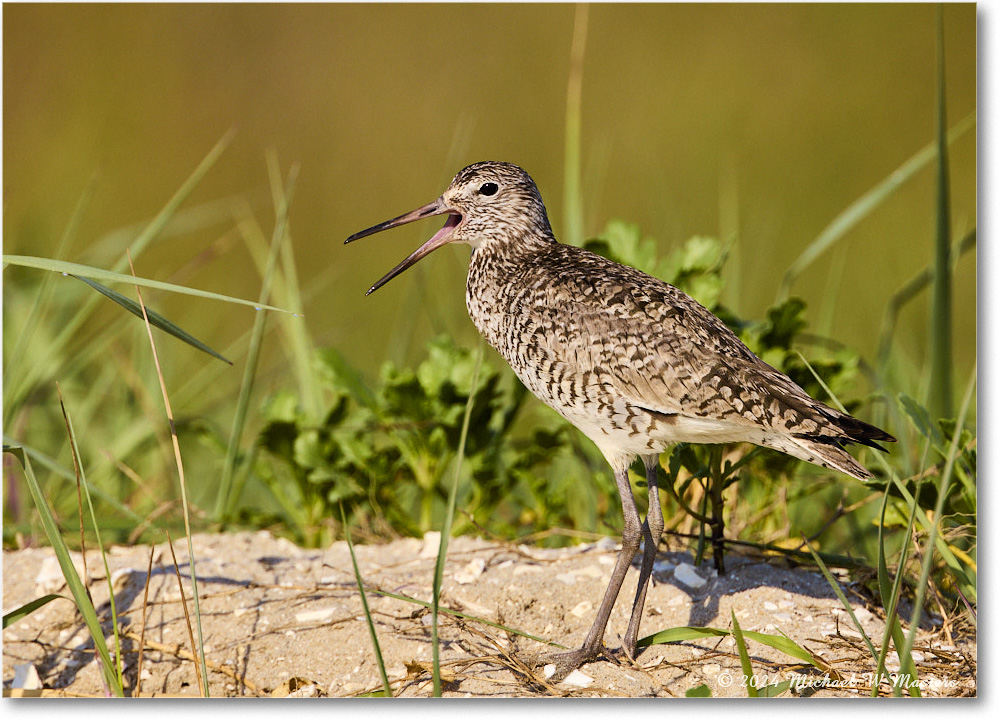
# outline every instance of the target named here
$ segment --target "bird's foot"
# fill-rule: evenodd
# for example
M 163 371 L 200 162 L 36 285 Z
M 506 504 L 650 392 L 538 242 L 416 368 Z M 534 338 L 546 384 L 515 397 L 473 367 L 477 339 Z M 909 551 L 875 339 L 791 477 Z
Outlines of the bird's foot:
M 586 664 L 601 658 L 615 664 L 621 665 L 634 666 L 637 649 L 630 649 L 623 647 L 611 650 L 603 646 L 593 649 L 581 648 L 570 651 L 553 654 L 546 654 L 529 659 L 525 659 L 531 668 L 537 670 L 543 670 L 546 674 L 546 680 L 552 682 L 559 682 L 575 670 Z M 548 668 L 551 664 L 555 669 Z
M 595 649 L 580 648 L 572 651 L 539 656 L 532 660 L 531 666 L 536 669 L 544 669 L 546 674 L 546 681 L 557 682 L 562 680 L 573 671 L 605 654 L 607 650 L 602 647 Z M 553 666 L 555 670 L 551 673 L 547 672 L 554 670 L 549 667 Z

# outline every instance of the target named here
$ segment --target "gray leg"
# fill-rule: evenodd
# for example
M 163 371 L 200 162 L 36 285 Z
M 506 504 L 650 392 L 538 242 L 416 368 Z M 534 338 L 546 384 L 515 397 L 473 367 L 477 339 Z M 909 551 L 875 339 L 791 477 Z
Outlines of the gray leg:
M 622 539 L 622 548 L 617 558 L 611 578 L 593 624 L 581 648 L 575 651 L 558 655 L 549 659 L 558 666 L 556 680 L 573 669 L 597 657 L 601 651 L 604 635 L 608 620 L 631 562 L 638 550 L 642 532 L 638 512 L 631 490 L 628 478 L 628 466 L 623 469 L 615 471 L 615 477 L 622 503 L 624 521 Z M 659 526 L 662 531 L 662 518 Z
M 640 575 L 632 612 L 624 641 L 624 650 L 633 659 L 636 652 L 636 645 L 643 608 L 657 548 L 664 525 L 658 494 L 657 477 L 658 455 L 643 456 L 648 488 L 648 508 L 646 518 L 642 528 L 644 540 L 644 549 Z

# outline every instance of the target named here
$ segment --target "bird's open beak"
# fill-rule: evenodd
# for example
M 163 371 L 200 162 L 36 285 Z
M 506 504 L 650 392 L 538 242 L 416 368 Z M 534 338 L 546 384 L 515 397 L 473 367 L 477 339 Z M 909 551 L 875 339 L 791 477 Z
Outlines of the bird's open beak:
M 367 296 L 376 290 L 436 249 L 449 242 L 452 232 L 462 220 L 462 216 L 456 211 L 448 206 L 441 197 L 434 201 L 417 209 L 354 234 L 347 238 L 346 243 L 398 226 L 436 215 L 449 214 L 445 225 L 428 240 L 373 285 L 366 293 Z

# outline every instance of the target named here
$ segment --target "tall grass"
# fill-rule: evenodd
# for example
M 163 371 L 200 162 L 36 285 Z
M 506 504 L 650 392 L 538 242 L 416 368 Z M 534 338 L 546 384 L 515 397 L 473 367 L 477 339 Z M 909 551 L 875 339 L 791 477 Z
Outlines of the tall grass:
M 41 453 L 20 446 L 5 432 L 5 451 L 9 444 L 21 462 L 37 515 L 49 542 L 55 549 L 74 600 L 90 629 L 101 661 L 104 680 L 113 694 L 123 695 L 117 609 L 101 533 L 108 519 L 99 523 L 85 469 L 92 459 L 84 457 L 59 384 L 55 384 L 75 472 L 67 471 Z M 222 357 L 175 324 L 146 308 L 140 287 L 171 291 L 260 308 L 283 309 L 182 286 L 135 276 L 131 251 L 126 247 L 124 262 L 129 265 L 132 275 L 61 260 L 4 255 L 4 263 L 48 272 L 32 304 L 32 312 L 25 322 L 28 338 L 49 330 L 44 324 L 53 317 L 48 304 L 53 300 L 52 285 L 59 275 L 76 277 L 100 295 L 88 293 L 87 300 L 58 308 L 69 316 L 59 324 L 61 332 L 55 336 L 61 347 L 73 341 L 92 311 L 92 300 L 103 295 L 143 321 L 160 390 L 181 494 L 180 504 L 188 549 L 198 643 L 193 642 L 197 675 L 203 696 L 210 695 L 203 640 L 189 498 L 179 442 L 177 424 L 170 401 L 153 332 L 154 326 L 213 356 Z M 115 639 L 115 662 L 110 659 L 86 583 L 80 580 L 69 560 L 67 547 L 50 506 L 34 474 L 30 458 L 34 454 L 61 477 L 77 481 L 80 518 L 86 506 L 102 557 L 109 586 L 112 631 Z M 26 412 L 21 403 L 37 392 L 45 372 L 70 378 L 75 387 L 80 370 L 69 364 L 23 370 L 29 365 L 31 347 L 26 343 L 18 343 L 8 358 L 17 364 L 16 383 L 4 383 L 6 409 L 9 413 Z M 228 135 L 210 153 L 182 188 L 139 236 L 131 248 L 139 252 L 169 225 L 170 218 L 227 144 Z M 130 381 L 127 376 L 135 374 L 138 358 L 128 360 L 110 373 L 100 372 L 98 382 L 92 385 L 89 401 L 104 388 Z M 130 282 L 136 290 L 138 303 L 92 279 L 110 283 Z M 105 491 L 97 495 L 138 521 L 142 518 Z M 76 212 L 64 237 L 71 237 L 80 215 Z M 109 345 L 115 338 L 105 336 L 102 343 Z M 128 372 L 124 378 L 113 371 L 123 369 Z M 90 353 L 97 345 L 91 341 Z M 81 547 L 84 541 L 81 523 Z
M 200 665 L 199 679 L 202 684 L 202 692 L 205 697 L 209 696 L 208 676 L 205 661 L 203 635 L 196 568 L 196 556 L 194 552 L 186 477 L 177 433 L 175 420 L 155 343 L 149 317 L 140 289 L 136 286 L 137 295 L 145 324 L 163 400 L 165 413 L 167 418 L 181 496 L 181 506 L 189 557 L 188 561 L 192 586 L 192 592 L 198 640 L 193 652 L 197 654 Z M 134 267 L 129 253 L 128 258 L 130 269 L 134 275 Z M 183 601 L 183 587 L 181 595 Z
M 570 56 L 570 64 L 566 98 L 564 166 L 564 231 L 568 244 L 580 245 L 584 239 L 583 205 L 581 175 L 582 144 L 581 139 L 583 70 L 589 13 L 589 5 L 585 3 L 577 3 L 575 13 L 574 26 Z
M 232 493 L 233 480 L 236 472 L 237 457 L 242 445 L 244 428 L 246 424 L 250 399 L 253 391 L 256 372 L 261 353 L 266 317 L 265 313 L 258 313 L 254 320 L 243 378 L 238 398 L 221 478 L 216 499 L 214 517 L 224 524 L 229 516 L 233 495 L 238 496 L 239 487 Z M 270 299 L 271 287 L 277 269 L 282 247 L 286 244 L 285 237 L 289 206 L 298 172 L 298 166 L 294 166 L 283 189 L 280 185 L 280 177 L 275 192 L 277 218 L 271 243 L 271 248 L 264 271 L 257 307 L 263 307 Z M 277 161 L 270 155 L 273 169 Z M 276 173 L 272 170 L 272 182 Z
M 952 289 L 950 251 L 950 198 L 946 112 L 944 29 L 943 7 L 939 5 L 937 9 L 937 113 L 936 218 L 934 252 L 934 279 L 931 311 L 930 354 L 931 376 L 928 405 L 937 418 L 951 418 L 953 409 L 952 392 Z
M 893 194 L 941 155 L 942 147 L 946 148 L 976 126 L 976 113 L 970 113 L 944 135 L 944 146 L 939 138 L 919 150 L 896 169 L 837 215 L 802 252 L 785 272 L 776 297 L 779 302 L 789 297 L 795 280 L 822 255 L 842 239 L 876 209 L 883 205 Z
M 181 206 L 217 161 L 233 138 L 234 130 L 229 130 L 215 145 L 161 210 L 129 245 L 133 258 L 139 258 L 149 245 L 162 233 Z M 5 379 L 9 378 L 8 373 L 14 374 L 15 383 L 4 382 L 4 408 L 17 410 L 28 394 L 45 380 L 44 375 L 51 365 L 27 362 L 21 357 L 22 364 L 5 369 Z M 98 296 L 90 295 L 58 327 L 58 333 L 47 345 L 47 353 L 56 358 L 65 356 L 70 342 L 91 316 L 99 300 Z M 115 282 L 129 282 L 122 274 L 127 266 L 127 259 L 119 252 L 120 258 L 108 272 L 76 266 L 61 267 L 55 258 L 46 265 L 31 266 Z M 80 213 L 84 210 L 92 192 L 92 184 L 81 198 L 64 238 L 74 236 Z M 44 310 L 44 285 L 38 295 L 39 302 L 36 307 L 39 314 Z M 178 292 L 178 288 L 150 281 L 148 285 Z M 27 320 L 26 327 L 31 328 L 40 321 L 36 314 Z M 4 263 L 19 264 L 10 256 L 4 255 Z M 9 425 L 10 417 L 5 415 L 5 426 Z M 189 288 L 185 290 L 192 294 L 199 294 Z M 202 294 L 212 298 L 214 294 Z
M 463 418 L 455 462 L 455 468 L 447 499 L 444 520 L 442 524 L 439 549 L 435 564 L 432 587 L 432 641 L 433 667 L 433 692 L 435 696 L 441 696 L 441 680 L 438 635 L 438 623 L 443 574 L 453 522 L 463 461 L 465 456 L 465 446 L 468 435 L 469 425 L 475 399 L 478 380 L 485 349 L 485 340 L 480 340 L 468 398 Z
M 122 484 L 123 467 L 132 478 L 160 479 L 163 463 L 172 453 L 159 437 L 154 401 L 146 387 L 150 367 L 130 355 L 137 347 L 139 326 L 124 314 L 112 316 L 110 322 L 97 313 L 97 304 L 106 296 L 136 314 L 137 305 L 129 308 L 123 295 L 107 286 L 125 284 L 204 299 L 257 307 L 261 304 L 208 291 L 118 272 L 128 264 L 120 245 L 120 259 L 108 269 L 59 259 L 4 255 L 5 268 L 18 267 L 17 283 L 8 276 L 5 291 L 6 346 L 3 389 L 4 441 L 16 443 L 50 474 L 50 483 L 64 481 L 61 487 L 53 486 L 55 507 L 60 510 L 72 502 L 69 492 L 75 474 L 56 459 L 68 449 L 58 413 L 53 413 L 54 380 L 62 380 L 64 391 L 71 397 L 79 426 L 87 428 L 87 439 L 82 450 L 90 470 L 94 497 L 114 511 L 103 522 L 106 528 L 134 528 L 161 500 L 163 491 L 148 484 L 130 487 Z M 142 230 L 110 234 L 122 240 L 136 259 L 159 236 L 173 231 L 173 222 L 182 205 L 228 144 L 232 133 L 225 134 L 161 210 Z M 10 541 L 27 516 L 14 495 L 5 506 L 5 541 Z M 94 189 L 88 187 L 68 224 L 59 248 L 65 248 L 74 235 Z M 149 320 L 163 330 L 192 343 L 178 326 L 147 308 Z M 200 212 L 201 205 L 183 219 L 189 232 L 193 221 L 218 222 L 218 212 Z M 216 374 L 209 363 L 190 377 Z M 138 418 L 130 409 L 139 407 Z
M 70 556 L 69 550 L 65 542 L 49 503 L 34 473 L 30 458 L 21 447 L 5 445 L 4 452 L 12 454 L 19 462 L 23 470 L 25 481 L 32 498 L 47 539 L 53 549 L 62 571 L 73 600 L 91 635 L 100 663 L 102 678 L 108 689 L 116 696 L 124 696 L 118 662 L 112 660 L 108 650 L 103 631 L 92 600 L 86 586 L 80 578 Z M 108 580 L 110 585 L 110 574 Z
M 100 529 L 94 510 L 84 470 L 81 464 L 78 443 L 71 419 L 57 384 L 57 392 L 70 444 L 74 467 L 77 477 L 78 489 L 83 492 L 78 494 L 80 513 L 81 554 L 83 559 L 84 577 L 84 585 L 89 580 L 87 576 L 86 551 L 83 541 L 84 528 L 83 517 L 83 500 L 86 499 L 86 505 L 92 528 L 97 540 L 97 546 L 101 556 L 108 585 L 112 632 L 114 640 L 115 656 L 114 670 L 116 677 L 116 684 L 112 687 L 117 690 L 123 688 L 121 643 L 119 634 L 117 606 L 112 581 L 112 576 L 108 563 L 104 545 L 101 540 Z M 94 604 L 89 589 L 85 586 L 88 596 L 89 604 Z

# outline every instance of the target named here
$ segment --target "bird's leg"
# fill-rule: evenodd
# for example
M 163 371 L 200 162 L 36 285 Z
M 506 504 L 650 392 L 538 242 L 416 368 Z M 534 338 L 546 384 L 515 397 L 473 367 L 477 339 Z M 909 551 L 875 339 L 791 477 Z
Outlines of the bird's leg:
M 634 658 L 636 653 L 636 646 L 642 613 L 656 552 L 663 529 L 664 523 L 658 495 L 657 474 L 658 456 L 652 455 L 643 457 L 646 473 L 648 492 L 648 506 L 646 518 L 643 524 L 644 551 L 638 584 L 632 612 L 624 640 L 624 650 L 629 657 Z
M 552 679 L 558 680 L 573 670 L 597 657 L 601 652 L 605 630 L 612 610 L 631 562 L 638 550 L 643 528 L 640 523 L 638 512 L 628 479 L 628 464 L 624 468 L 615 470 L 615 478 L 622 504 L 624 521 L 622 536 L 622 547 L 617 559 L 608 585 L 594 622 L 581 647 L 573 651 L 556 655 L 546 660 L 556 665 L 556 673 Z

